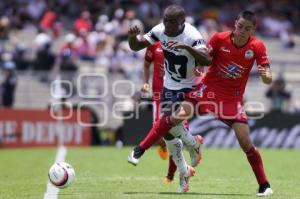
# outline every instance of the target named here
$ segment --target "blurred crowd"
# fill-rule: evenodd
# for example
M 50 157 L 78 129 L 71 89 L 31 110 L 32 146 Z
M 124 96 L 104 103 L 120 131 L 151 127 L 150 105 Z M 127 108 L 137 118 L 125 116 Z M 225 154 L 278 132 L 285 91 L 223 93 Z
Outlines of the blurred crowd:
M 5 66 L 11 65 L 9 70 L 13 75 L 15 70 L 20 71 L 24 70 L 51 71 L 55 68 L 61 71 L 76 72 L 80 67 L 80 61 L 91 62 L 96 66 L 105 68 L 110 73 L 119 73 L 132 80 L 141 78 L 143 57 L 143 52 L 134 52 L 130 50 L 127 41 L 127 31 L 130 26 L 137 25 L 141 27 L 144 32 L 149 31 L 153 26 L 161 21 L 162 12 L 165 7 L 173 3 L 181 4 L 186 10 L 187 16 L 186 20 L 196 26 L 206 39 L 216 32 L 231 29 L 238 13 L 243 9 L 250 9 L 257 13 L 258 20 L 257 33 L 264 37 L 278 38 L 284 48 L 293 48 L 295 44 L 295 37 L 299 36 L 300 30 L 300 1 L 292 0 L 280 0 L 276 1 L 266 0 L 230 0 L 226 1 L 218 0 L 141 0 L 1 0 L 0 5 L 0 61 L 3 69 L 7 70 Z M 24 41 L 17 36 L 27 32 L 32 29 L 34 33 L 32 41 Z M 58 43 L 57 48 L 53 46 Z

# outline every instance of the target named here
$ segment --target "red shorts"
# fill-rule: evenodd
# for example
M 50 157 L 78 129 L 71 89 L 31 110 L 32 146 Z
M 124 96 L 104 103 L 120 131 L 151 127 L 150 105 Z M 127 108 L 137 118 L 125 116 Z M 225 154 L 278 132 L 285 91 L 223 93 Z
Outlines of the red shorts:
M 234 122 L 238 122 L 247 123 L 247 116 L 244 108 L 243 103 L 242 97 L 234 98 L 236 97 L 226 97 L 218 95 L 219 91 L 218 93 L 215 89 L 204 84 L 200 84 L 197 88 L 192 91 L 186 96 L 186 100 L 192 103 L 195 107 L 195 115 L 201 115 L 210 113 L 214 115 L 215 117 L 229 126 L 231 127 Z

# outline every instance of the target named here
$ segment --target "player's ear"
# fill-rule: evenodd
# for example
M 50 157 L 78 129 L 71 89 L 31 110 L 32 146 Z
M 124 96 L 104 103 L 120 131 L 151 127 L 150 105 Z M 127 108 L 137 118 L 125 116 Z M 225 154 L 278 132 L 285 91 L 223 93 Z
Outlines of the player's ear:
M 256 30 L 256 26 L 255 24 L 252 30 L 252 32 L 253 34 Z
M 237 28 L 237 20 L 235 20 L 234 27 Z
M 185 17 L 183 18 L 182 19 L 181 25 L 184 25 L 185 21 Z

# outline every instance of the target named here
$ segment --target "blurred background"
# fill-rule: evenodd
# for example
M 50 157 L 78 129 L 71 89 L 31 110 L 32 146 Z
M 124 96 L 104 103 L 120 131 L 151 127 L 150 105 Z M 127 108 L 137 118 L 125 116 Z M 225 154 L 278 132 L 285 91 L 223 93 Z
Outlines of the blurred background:
M 151 106 L 148 101 L 150 97 L 141 94 L 144 51 L 134 52 L 129 49 L 126 33 L 131 25 L 139 25 L 145 33 L 161 21 L 162 12 L 165 7 L 173 3 L 181 4 L 186 10 L 187 21 L 195 25 L 207 41 L 215 32 L 233 29 L 234 21 L 240 11 L 244 9 L 255 11 L 258 20 L 256 36 L 265 42 L 271 63 L 274 81 L 271 86 L 264 85 L 260 82 L 255 66 L 252 71 L 246 91 L 247 112 L 254 117 L 249 121 L 252 131 L 251 135 L 256 145 L 266 147 L 300 148 L 300 13 L 300 0 L 280 0 L 276 1 L 266 0 L 230 0 L 226 1 L 216 0 L 163 0 L 23 0 L 1 0 L 0 5 L 0 63 L 1 67 L 0 80 L 1 85 L 0 134 L 0 147 L 56 146 L 59 141 L 69 145 L 113 145 L 120 146 L 136 144 L 145 134 L 152 124 Z M 225 147 L 238 147 L 233 133 L 224 125 L 210 117 L 192 119 L 191 124 L 191 131 L 206 136 L 206 146 Z M 258 119 L 254 118 L 263 113 L 266 117 Z M 78 120 L 85 125 L 78 126 Z M 264 109 L 260 109 L 262 103 Z

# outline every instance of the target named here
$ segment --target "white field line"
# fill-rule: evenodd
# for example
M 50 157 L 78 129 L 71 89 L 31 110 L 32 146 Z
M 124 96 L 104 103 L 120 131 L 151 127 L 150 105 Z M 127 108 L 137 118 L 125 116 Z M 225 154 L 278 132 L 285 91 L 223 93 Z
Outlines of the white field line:
M 47 189 L 44 195 L 44 199 L 57 199 L 58 197 L 58 195 L 59 189 L 55 187 L 55 186 L 51 184 L 49 180 L 48 179 L 47 185 Z M 65 157 L 67 153 L 67 151 L 66 147 L 62 146 L 59 146 L 57 149 L 57 153 L 56 155 L 55 162 L 61 162 L 65 160 Z

